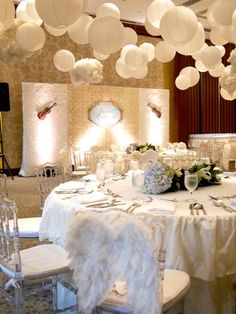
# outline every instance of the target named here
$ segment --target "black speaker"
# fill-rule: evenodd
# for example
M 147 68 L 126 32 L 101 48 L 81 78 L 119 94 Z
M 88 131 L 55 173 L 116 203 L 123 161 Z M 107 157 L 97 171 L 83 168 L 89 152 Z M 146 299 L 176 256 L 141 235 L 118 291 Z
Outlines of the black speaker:
M 9 91 L 9 87 L 8 83 L 0 83 L 0 112 L 3 112 L 10 111 L 10 100 Z

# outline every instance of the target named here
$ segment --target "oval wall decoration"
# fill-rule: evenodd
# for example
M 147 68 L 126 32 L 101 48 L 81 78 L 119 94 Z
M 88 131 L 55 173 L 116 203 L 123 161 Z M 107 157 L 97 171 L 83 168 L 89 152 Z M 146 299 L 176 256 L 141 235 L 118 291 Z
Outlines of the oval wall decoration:
M 119 122 L 122 118 L 122 113 L 120 109 L 110 101 L 102 101 L 100 102 L 99 102 L 88 111 L 89 120 L 99 126 L 102 127 L 108 128 L 113 126 Z

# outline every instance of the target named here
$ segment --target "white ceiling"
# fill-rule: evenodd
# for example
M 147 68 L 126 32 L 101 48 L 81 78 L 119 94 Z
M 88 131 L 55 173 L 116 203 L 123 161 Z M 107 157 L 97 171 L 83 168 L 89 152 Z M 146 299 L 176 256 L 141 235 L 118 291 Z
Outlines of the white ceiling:
M 111 2 L 115 4 L 119 7 L 121 14 L 121 19 L 125 21 L 140 24 L 144 24 L 145 19 L 148 6 L 149 6 L 152 0 L 110 0 L 112 1 L 106 0 L 88 0 L 87 6 L 85 12 L 94 16 L 98 7 L 103 3 L 107 2 Z M 192 9 L 197 15 L 200 21 L 204 27 L 207 32 L 209 27 L 206 18 L 206 14 L 207 10 L 211 3 L 215 2 L 215 0 L 171 0 L 177 5 L 183 5 Z M 13 2 L 18 3 L 23 0 L 16 0 Z

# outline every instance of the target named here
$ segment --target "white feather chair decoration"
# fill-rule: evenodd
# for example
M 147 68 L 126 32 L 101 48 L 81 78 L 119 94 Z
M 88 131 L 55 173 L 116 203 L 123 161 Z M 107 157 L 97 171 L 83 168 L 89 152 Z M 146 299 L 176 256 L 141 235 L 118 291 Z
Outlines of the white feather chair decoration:
M 73 217 L 66 239 L 66 249 L 69 253 L 70 267 L 75 271 L 73 276 L 78 292 L 78 296 L 79 310 L 86 314 L 90 314 L 95 306 L 99 305 L 107 296 L 116 280 L 126 281 L 128 286 L 128 300 L 135 314 L 144 314 L 142 313 L 156 314 L 161 313 L 161 302 L 158 302 L 157 294 L 158 286 L 158 266 L 153 243 L 148 228 L 142 222 L 135 218 L 123 213 L 109 212 L 105 216 L 98 213 L 81 213 Z

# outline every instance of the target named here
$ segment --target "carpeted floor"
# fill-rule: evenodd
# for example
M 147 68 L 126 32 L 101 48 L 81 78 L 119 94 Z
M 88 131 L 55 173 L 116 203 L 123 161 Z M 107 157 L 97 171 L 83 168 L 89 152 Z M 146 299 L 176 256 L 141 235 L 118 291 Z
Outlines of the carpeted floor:
M 14 200 L 16 203 L 19 211 L 18 214 L 19 217 L 24 217 L 41 216 L 40 199 L 38 191 L 37 178 L 35 177 L 25 177 L 15 176 L 13 181 L 9 176 L 7 179 L 7 184 L 9 199 Z M 37 293 L 36 295 L 26 298 L 24 302 L 23 314 L 37 314 L 35 313 L 46 314 L 53 313 L 52 306 L 52 296 L 50 291 L 44 293 Z M 0 314 L 8 314 L 13 313 L 11 307 L 8 303 L 3 300 L 3 297 L 0 291 Z M 23 240 L 20 245 L 21 249 L 23 249 L 38 244 L 38 240 Z

